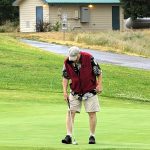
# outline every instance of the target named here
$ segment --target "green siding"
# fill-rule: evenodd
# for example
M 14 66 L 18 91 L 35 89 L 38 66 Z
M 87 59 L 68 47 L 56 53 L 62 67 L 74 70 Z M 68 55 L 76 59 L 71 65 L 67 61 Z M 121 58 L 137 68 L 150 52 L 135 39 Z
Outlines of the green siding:
M 120 0 L 73 0 L 75 1 L 71 0 L 44 0 L 48 3 L 78 3 L 76 4 L 81 3 L 102 3 L 106 4 L 109 3 L 107 4 L 112 3 L 120 3 Z

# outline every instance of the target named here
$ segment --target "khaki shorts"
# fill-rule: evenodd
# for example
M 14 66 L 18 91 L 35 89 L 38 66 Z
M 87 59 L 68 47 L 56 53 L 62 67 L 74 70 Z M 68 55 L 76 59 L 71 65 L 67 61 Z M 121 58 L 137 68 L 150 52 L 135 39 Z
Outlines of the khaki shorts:
M 99 102 L 98 97 L 99 96 L 95 95 L 93 97 L 86 99 L 88 100 L 83 100 L 81 101 L 77 99 L 76 98 L 76 97 L 71 94 L 69 95 L 70 109 L 72 111 L 74 111 L 80 113 L 82 104 L 82 102 L 84 103 L 85 111 L 88 112 L 99 112 L 100 110 Z

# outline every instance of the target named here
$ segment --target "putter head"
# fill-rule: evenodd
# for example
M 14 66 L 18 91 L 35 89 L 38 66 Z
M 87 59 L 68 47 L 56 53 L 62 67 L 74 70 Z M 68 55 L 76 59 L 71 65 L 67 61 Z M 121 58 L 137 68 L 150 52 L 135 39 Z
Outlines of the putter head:
M 74 140 L 72 144 L 74 145 L 78 145 L 78 143 Z

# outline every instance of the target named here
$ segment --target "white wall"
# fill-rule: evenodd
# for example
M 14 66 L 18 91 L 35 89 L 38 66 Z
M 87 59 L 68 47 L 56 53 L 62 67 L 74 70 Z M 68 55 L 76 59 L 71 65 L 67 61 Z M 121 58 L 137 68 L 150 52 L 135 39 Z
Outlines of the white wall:
M 80 10 L 81 6 L 79 4 L 75 5 L 64 5 L 60 4 L 56 5 L 47 5 L 45 6 L 42 0 L 25 0 L 20 3 L 20 31 L 23 32 L 36 32 L 36 6 L 43 6 L 43 14 L 44 22 L 49 22 L 54 25 L 58 20 L 61 24 L 62 18 L 62 14 L 66 13 L 68 18 L 68 26 L 69 30 L 77 29 L 88 30 L 111 30 L 112 28 L 112 5 L 105 5 L 95 4 L 93 8 L 90 8 L 90 18 L 89 23 L 80 23 Z M 122 31 L 123 29 L 123 10 L 120 6 L 120 27 Z M 75 15 L 79 14 L 79 16 L 78 17 Z M 86 4 L 82 6 L 87 6 Z
M 36 6 L 43 6 L 43 19 L 48 22 L 49 22 L 49 8 L 48 4 L 46 7 L 44 4 L 42 0 L 25 0 L 21 2 L 19 6 L 20 6 L 20 32 L 36 32 Z
M 76 29 L 80 27 L 80 29 L 85 30 L 111 30 L 112 28 L 112 5 L 104 5 L 96 4 L 92 6 L 94 7 L 92 8 L 90 8 L 90 18 L 89 23 L 80 23 L 80 5 L 54 5 L 50 6 L 50 21 L 53 25 L 54 24 L 58 21 L 61 22 L 61 16 L 63 13 L 67 13 L 68 19 L 68 25 L 69 29 Z M 122 30 L 123 26 L 123 18 L 122 9 L 120 9 L 120 27 Z M 78 11 L 79 13 L 79 18 L 77 19 L 75 19 L 75 11 Z M 83 5 L 86 6 L 88 5 Z

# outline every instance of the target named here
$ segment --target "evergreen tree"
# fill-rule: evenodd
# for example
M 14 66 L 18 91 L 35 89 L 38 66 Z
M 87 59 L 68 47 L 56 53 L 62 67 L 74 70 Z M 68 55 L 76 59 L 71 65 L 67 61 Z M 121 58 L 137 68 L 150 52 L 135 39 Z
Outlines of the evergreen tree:
M 126 18 L 131 17 L 134 21 L 137 17 L 141 18 L 146 17 L 150 17 L 150 0 L 120 0 L 124 9 L 125 17 Z
M 12 21 L 17 21 L 19 18 L 19 11 L 18 7 L 11 6 L 13 5 L 11 4 L 15 1 L 13 0 L 0 0 L 0 25 L 5 23 L 7 20 Z

